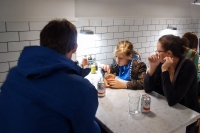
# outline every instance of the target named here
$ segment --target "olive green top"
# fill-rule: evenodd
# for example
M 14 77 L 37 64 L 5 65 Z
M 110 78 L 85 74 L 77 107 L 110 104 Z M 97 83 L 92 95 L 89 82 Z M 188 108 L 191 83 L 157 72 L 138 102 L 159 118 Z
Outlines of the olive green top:
M 188 48 L 186 48 L 185 54 L 184 54 L 186 58 L 187 58 L 194 62 L 195 65 L 197 70 L 197 74 L 198 82 L 200 81 L 200 74 L 198 74 L 198 70 L 199 72 L 198 67 L 198 62 L 199 58 L 198 54 L 195 50 Z

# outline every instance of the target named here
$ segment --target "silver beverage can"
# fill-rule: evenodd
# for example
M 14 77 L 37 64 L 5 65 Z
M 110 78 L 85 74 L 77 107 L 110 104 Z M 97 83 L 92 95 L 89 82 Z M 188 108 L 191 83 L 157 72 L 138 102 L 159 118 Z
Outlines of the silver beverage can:
M 106 92 L 105 88 L 105 84 L 103 80 L 100 80 L 97 84 L 97 86 L 98 96 L 101 97 L 105 96 L 105 90 Z
M 150 112 L 150 108 L 151 100 L 150 96 L 146 94 L 143 94 L 141 100 L 141 112 L 146 113 L 146 112 Z

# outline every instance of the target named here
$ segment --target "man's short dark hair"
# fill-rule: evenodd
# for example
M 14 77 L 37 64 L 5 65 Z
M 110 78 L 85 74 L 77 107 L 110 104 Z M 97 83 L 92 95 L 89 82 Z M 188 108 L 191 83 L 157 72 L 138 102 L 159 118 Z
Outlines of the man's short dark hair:
M 74 25 L 70 22 L 68 20 L 64 19 L 58 20 L 60 19 L 56 19 L 49 22 L 42 30 L 40 34 L 40 45 L 43 46 L 50 48 L 58 52 L 59 53 L 64 54 L 64 55 L 68 53 L 75 48 L 77 41 L 77 31 L 75 25 Z

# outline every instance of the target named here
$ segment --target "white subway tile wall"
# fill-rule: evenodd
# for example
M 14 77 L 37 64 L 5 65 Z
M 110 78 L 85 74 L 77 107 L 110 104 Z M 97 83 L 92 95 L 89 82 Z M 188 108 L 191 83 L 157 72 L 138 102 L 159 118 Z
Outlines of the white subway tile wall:
M 107 29 L 109 28 L 105 27 L 96 27 L 96 33 L 107 33 L 108 30 Z
M 43 28 L 47 23 L 48 22 L 31 22 L 29 23 L 30 25 L 30 29 L 31 31 L 36 30 L 42 30 Z
M 99 24 L 96 28 L 96 33 L 101 37 L 100 41 L 102 45 L 97 45 L 100 42 L 96 40 L 96 48 L 97 47 L 101 48 L 101 53 L 105 52 L 108 56 L 106 58 L 110 57 L 113 52 L 114 51 L 108 53 L 108 52 L 110 48 L 107 46 L 111 45 L 113 46 L 113 50 L 119 41 L 127 39 L 133 43 L 135 50 L 137 50 L 141 55 L 142 61 L 144 61 L 148 66 L 147 57 L 151 54 L 156 50 L 156 45 L 157 41 L 162 35 L 166 34 L 165 29 L 166 29 L 168 25 L 175 27 L 177 27 L 178 30 L 175 32 L 170 32 L 178 36 L 182 36 L 185 32 L 189 31 L 193 31 L 197 33 L 198 36 L 200 36 L 200 20 L 198 19 L 140 19 L 142 18 L 136 19 L 129 19 L 125 18 L 127 19 L 108 19 L 96 20 Z M 94 57 L 96 57 L 96 60 L 100 63 L 106 62 L 105 55 L 99 53 L 97 58 L 97 54 L 93 54 Z M 78 60 L 79 58 L 79 63 L 81 60 L 83 55 L 77 57 Z M 80 25 L 78 26 L 83 27 L 87 26 L 87 25 Z M 100 20 L 102 24 L 102 26 L 98 26 L 100 25 Z M 92 23 L 96 23 L 94 19 Z M 77 20 L 79 21 L 83 21 L 84 19 L 82 20 Z M 112 34 L 106 34 L 108 33 L 114 33 Z M 104 56 L 101 58 L 98 56 Z M 88 26 L 93 26 L 94 25 L 90 25 Z M 87 19 L 90 21 L 92 20 Z M 110 64 L 111 62 L 107 63 Z M 104 27 L 106 26 L 107 28 Z M 106 45 L 106 50 L 105 48 Z
M 114 21 L 114 25 L 120 25 L 118 26 L 123 25 L 125 24 L 125 23 L 124 19 L 117 19 L 115 20 Z
M 121 39 L 125 37 L 124 36 L 123 32 L 119 33 L 114 33 L 114 38 L 116 39 L 117 38 Z
M 76 53 L 76 57 L 79 62 L 81 62 L 83 55 L 90 55 L 96 58 L 97 63 L 106 64 L 111 64 L 113 60 L 114 54 L 114 50 L 118 42 L 122 40 L 128 40 L 133 43 L 134 49 L 140 53 L 142 61 L 148 65 L 147 57 L 151 54 L 156 50 L 156 44 L 159 37 L 166 33 L 164 32 L 168 25 L 178 28 L 174 35 L 182 36 L 186 31 L 192 31 L 196 33 L 200 38 L 200 19 L 167 19 L 133 18 L 115 19 L 111 18 L 103 19 L 84 19 L 86 18 L 71 22 L 77 26 L 78 33 L 80 29 L 91 30 L 95 33 L 91 41 L 84 42 L 81 46 L 81 41 Z M 11 68 L 17 65 L 17 61 L 20 55 L 21 50 L 26 46 L 30 46 L 39 45 L 39 36 L 40 32 L 47 22 L 0 22 L 0 87 L 5 80 L 8 73 Z
M 8 51 L 8 47 L 7 43 L 0 43 L 0 52 L 7 52 Z
M 89 20 L 80 20 L 76 22 L 76 26 L 78 27 L 89 26 Z
M 133 43 L 137 43 L 137 38 L 136 37 L 134 38 L 129 38 L 129 41 Z M 116 42 L 116 44 L 117 44 L 117 43 Z
M 0 83 L 3 83 L 5 80 L 7 76 L 8 72 L 2 72 L 4 73 L 0 73 Z
M 101 26 L 101 20 L 90 20 L 90 26 Z
M 139 31 L 139 27 L 137 26 L 130 26 L 130 31 L 134 31 L 132 32 L 136 31 Z
M 108 32 L 118 32 L 119 31 L 119 27 L 117 26 L 109 26 L 108 28 Z
M 113 39 L 113 33 L 104 33 L 106 34 L 102 34 L 102 38 L 103 40 L 106 39 Z
M 96 41 L 96 47 L 105 46 L 107 46 L 107 40 L 103 40 L 99 41 Z
M 119 32 L 129 31 L 129 26 L 119 26 Z
M 40 44 L 40 40 L 33 40 L 35 41 L 30 41 L 30 45 L 33 46 L 39 46 Z
M 20 51 L 16 52 L 12 52 L 0 53 L 0 62 L 2 63 L 3 62 L 16 61 L 18 60 L 20 53 Z
M 1 63 L 0 66 L 1 70 L 0 68 L 0 72 L 5 72 L 9 71 L 9 63 L 7 62 L 5 63 Z
M 108 40 L 108 45 L 112 45 L 117 46 L 115 45 L 119 42 L 118 39 L 111 39 L 113 40 Z
M 96 31 L 95 28 L 96 27 L 82 27 L 83 30 L 90 30 L 94 32 Z M 78 29 L 77 28 L 77 30 L 78 30 Z
M 124 32 L 124 38 L 131 37 L 133 37 L 133 32 Z
M 143 25 L 144 24 L 144 20 L 142 19 L 135 19 L 134 24 L 135 25 Z
M 28 31 L 26 32 L 19 32 L 20 37 L 20 41 L 29 40 L 35 40 L 39 39 L 39 37 L 40 31 Z
M 8 42 L 15 41 L 19 41 L 19 37 L 18 32 L 2 32 L 4 33 L 0 33 L 0 42 Z
M 8 42 L 8 51 L 20 51 L 26 46 L 30 46 L 30 42 L 28 41 L 24 41 L 20 42 Z
M 112 52 L 108 53 L 106 53 L 107 59 L 110 59 L 108 58 L 113 59 L 114 57 L 114 53 Z
M 150 33 L 152 32 L 148 31 L 142 31 L 142 35 L 145 36 L 150 36 Z
M 29 31 L 29 26 L 28 22 L 8 22 L 6 23 L 7 31 Z
M 152 23 L 151 19 L 144 19 L 144 25 L 147 25 Z
M 167 24 L 165 19 L 161 19 L 160 22 L 160 24 Z
M 6 30 L 5 22 L 0 22 L 0 32 L 5 32 Z
M 143 25 L 145 26 L 139 26 L 139 31 L 143 31 L 147 30 L 147 25 Z
M 125 25 L 133 25 L 134 24 L 134 20 L 130 19 L 125 19 Z
M 102 22 L 102 26 L 113 26 L 114 24 L 114 20 L 112 19 L 103 19 Z
M 134 32 L 134 37 L 142 37 L 143 35 L 142 36 L 142 31 L 137 31 L 139 32 Z
M 107 47 L 102 47 L 101 49 L 101 53 L 113 52 L 111 51 L 113 51 L 113 47 L 111 46 L 105 46 Z
M 10 61 L 9 64 L 9 68 L 11 68 L 17 66 L 18 61 Z

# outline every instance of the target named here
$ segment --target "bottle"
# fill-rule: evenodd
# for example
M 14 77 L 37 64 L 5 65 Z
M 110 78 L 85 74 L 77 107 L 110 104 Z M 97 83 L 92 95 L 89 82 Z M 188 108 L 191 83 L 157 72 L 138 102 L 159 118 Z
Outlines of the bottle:
M 99 98 L 100 97 L 104 97 L 106 92 L 105 85 L 105 84 L 102 78 L 101 77 L 97 84 L 97 89 Z
M 93 62 L 91 55 L 89 55 L 88 58 L 88 66 L 91 67 L 91 65 Z
M 91 67 L 91 74 L 96 74 L 96 66 L 92 64 Z
M 93 65 L 95 65 L 96 69 L 96 71 L 98 71 L 98 67 L 96 62 L 96 58 L 94 56 L 93 61 Z
M 82 68 L 88 68 L 88 63 L 86 55 L 83 57 L 82 64 Z

